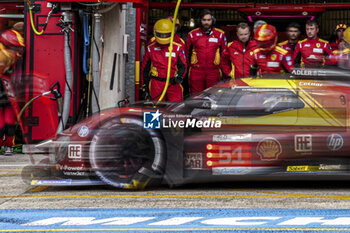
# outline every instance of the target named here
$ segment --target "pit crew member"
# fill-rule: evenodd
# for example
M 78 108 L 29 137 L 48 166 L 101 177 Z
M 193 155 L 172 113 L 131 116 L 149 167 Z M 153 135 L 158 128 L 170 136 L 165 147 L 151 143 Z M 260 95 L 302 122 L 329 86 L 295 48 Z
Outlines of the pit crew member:
M 178 102 L 183 100 L 183 90 L 181 84 L 186 73 L 187 66 L 184 49 L 179 43 L 173 42 L 173 51 L 170 55 L 169 48 L 172 26 L 171 20 L 165 19 L 159 19 L 154 26 L 154 35 L 156 40 L 147 47 L 142 63 L 141 70 L 141 79 L 143 82 L 142 88 L 146 98 L 149 93 L 151 99 L 158 101 L 165 87 L 167 75 L 169 56 L 171 56 L 171 63 L 170 80 L 164 101 Z
M 17 60 L 22 56 L 24 49 L 25 45 L 23 36 L 20 33 L 13 29 L 9 29 L 0 34 L 0 74 L 11 77 L 11 73 L 14 69 L 14 66 Z M 0 146 L 4 146 L 5 151 L 5 155 L 11 155 L 13 151 L 11 147 L 14 145 L 14 141 L 16 120 L 16 116 L 14 111 L 6 95 L 3 84 L 4 83 L 0 82 Z
M 284 49 L 288 51 L 289 55 L 293 57 L 293 56 L 295 49 L 296 46 L 299 40 L 300 34 L 300 25 L 297 23 L 290 23 L 287 28 L 287 30 L 288 40 L 281 42 L 277 45 Z
M 307 38 L 298 42 L 295 51 L 293 58 L 294 64 L 295 67 L 310 68 L 316 68 L 323 67 L 326 63 L 325 58 L 331 54 L 332 54 L 332 50 L 328 42 L 328 41 L 318 38 L 319 27 L 317 22 L 309 19 L 306 23 L 306 30 Z
M 207 88 L 212 86 L 220 80 L 220 57 L 222 52 L 226 49 L 227 43 L 225 33 L 221 30 L 214 27 L 215 22 L 215 18 L 210 10 L 204 9 L 200 15 L 200 27 L 191 31 L 188 35 L 186 43 L 186 55 L 190 66 L 189 77 L 189 85 L 191 94 L 202 91 Z
M 250 29 L 247 23 L 239 23 L 237 26 L 237 36 L 238 40 L 236 40 L 228 44 L 227 48 L 224 51 L 221 56 L 221 62 L 220 66 L 224 74 L 230 78 L 245 77 L 249 76 L 251 67 L 254 63 L 253 55 L 253 51 L 257 48 L 256 41 L 251 39 Z
M 258 70 L 258 74 L 271 73 L 290 72 L 293 66 L 292 61 L 292 57 L 288 53 L 288 51 L 276 45 L 277 41 L 277 32 L 275 27 L 269 24 L 265 24 L 258 27 L 255 33 L 254 38 L 257 44 L 258 48 L 254 52 L 253 57 L 254 61 L 254 65 L 251 69 L 251 75 L 255 75 Z

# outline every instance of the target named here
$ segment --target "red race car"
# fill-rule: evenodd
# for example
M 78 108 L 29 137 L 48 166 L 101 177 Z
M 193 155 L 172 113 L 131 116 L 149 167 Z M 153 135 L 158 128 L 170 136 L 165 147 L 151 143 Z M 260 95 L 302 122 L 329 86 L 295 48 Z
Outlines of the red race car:
M 239 79 L 220 83 L 180 103 L 165 103 L 155 106 L 155 102 L 140 102 L 125 107 L 106 110 L 87 119 L 57 135 L 53 140 L 44 142 L 39 146 L 49 149 L 50 161 L 46 166 L 46 175 L 32 181 L 32 185 L 87 185 L 108 184 L 118 188 L 141 189 L 148 185 L 164 183 L 174 186 L 186 183 L 228 181 L 248 179 L 291 179 L 350 178 L 350 142 L 349 123 L 350 83 L 348 79 L 350 72 L 335 70 L 294 70 L 292 74 L 265 75 L 261 77 Z

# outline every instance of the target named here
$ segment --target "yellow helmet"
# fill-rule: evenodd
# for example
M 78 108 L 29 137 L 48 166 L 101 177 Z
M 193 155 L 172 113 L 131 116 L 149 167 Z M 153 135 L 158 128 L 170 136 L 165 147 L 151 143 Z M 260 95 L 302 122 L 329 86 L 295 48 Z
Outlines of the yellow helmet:
M 350 43 L 350 27 L 348 27 L 344 32 L 344 40 L 345 42 Z
M 160 44 L 165 45 L 170 43 L 171 34 L 172 30 L 172 22 L 168 19 L 160 19 L 155 23 L 153 32 L 157 42 Z

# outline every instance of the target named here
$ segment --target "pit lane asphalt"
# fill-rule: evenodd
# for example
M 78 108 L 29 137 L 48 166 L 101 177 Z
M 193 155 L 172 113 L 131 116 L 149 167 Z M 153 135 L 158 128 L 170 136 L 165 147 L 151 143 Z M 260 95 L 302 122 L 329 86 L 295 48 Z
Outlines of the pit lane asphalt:
M 0 209 L 72 208 L 257 208 L 306 209 L 350 209 L 350 181 L 331 181 L 267 182 L 237 182 L 231 183 L 187 185 L 174 188 L 162 186 L 140 191 L 130 191 L 114 189 L 107 186 L 73 187 L 34 187 L 24 183 L 21 176 L 22 170 L 25 166 L 31 164 L 31 158 L 38 162 L 46 156 L 41 155 L 31 155 L 18 154 L 11 156 L 0 155 Z

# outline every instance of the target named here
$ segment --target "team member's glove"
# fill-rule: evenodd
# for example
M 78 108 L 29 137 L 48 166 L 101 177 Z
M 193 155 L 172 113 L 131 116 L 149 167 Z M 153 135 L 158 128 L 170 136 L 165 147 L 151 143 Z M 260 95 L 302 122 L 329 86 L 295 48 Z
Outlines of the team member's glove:
M 149 90 L 148 85 L 144 84 L 143 84 L 140 89 L 141 91 L 141 96 L 140 96 L 142 100 L 150 100 L 151 98 L 150 93 L 149 95 Z
M 181 84 L 183 82 L 183 78 L 177 74 L 176 73 L 175 77 L 170 79 L 171 86 L 172 85 Z

